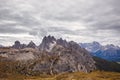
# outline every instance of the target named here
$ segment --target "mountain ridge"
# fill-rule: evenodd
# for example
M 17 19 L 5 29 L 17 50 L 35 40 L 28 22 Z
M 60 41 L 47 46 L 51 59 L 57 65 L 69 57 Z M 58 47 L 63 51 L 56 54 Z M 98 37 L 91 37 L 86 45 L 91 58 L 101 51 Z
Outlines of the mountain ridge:
M 94 42 L 90 43 L 80 43 L 80 45 L 83 49 L 84 48 L 91 53 L 91 55 L 99 57 L 107 60 L 112 61 L 120 62 L 120 47 L 118 46 L 116 46 L 112 44 L 104 45 L 104 46 L 97 42 L 96 43 L 98 44 L 94 44 Z
M 4 51 L 1 50 L 0 55 L 2 57 L 3 57 L 8 60 L 13 61 L 20 61 L 19 65 L 20 69 L 23 68 L 24 68 L 24 70 L 20 70 L 20 73 L 30 74 L 37 73 L 42 74 L 40 73 L 53 74 L 57 74 L 65 72 L 85 72 L 87 73 L 95 70 L 96 69 L 95 62 L 90 54 L 84 49 L 80 47 L 77 43 L 73 41 L 67 42 L 68 41 L 61 39 L 63 38 L 57 39 L 52 36 L 45 36 L 43 39 L 41 44 L 35 48 L 30 47 L 30 48 L 26 46 L 25 47 L 21 47 L 21 43 L 18 41 L 16 41 L 14 45 L 9 49 L 4 49 Z M 33 44 L 33 42 L 30 42 L 30 44 Z M 29 65 L 28 63 L 29 61 Z

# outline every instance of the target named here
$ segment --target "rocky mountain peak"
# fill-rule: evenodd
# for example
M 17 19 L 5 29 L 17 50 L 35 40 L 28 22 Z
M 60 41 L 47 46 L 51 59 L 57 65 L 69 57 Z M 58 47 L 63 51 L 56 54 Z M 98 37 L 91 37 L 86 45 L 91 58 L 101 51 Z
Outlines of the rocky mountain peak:
M 55 37 L 48 35 L 50 36 L 45 36 L 42 41 L 42 42 L 39 47 L 40 50 L 46 51 L 50 52 L 54 47 L 55 46 L 59 45 L 65 48 L 67 48 L 71 47 L 76 48 L 76 49 L 80 47 L 77 43 L 73 41 L 67 42 L 68 41 L 61 39 L 63 38 L 58 39 L 54 38 Z
M 42 43 L 46 42 L 47 43 L 53 42 L 57 40 L 52 36 L 48 35 L 50 36 L 45 36 L 42 41 Z
M 4 46 L 0 44 L 0 48 Z
M 57 44 L 60 45 L 64 47 L 68 47 L 68 45 L 67 41 L 62 39 L 63 38 L 61 38 L 57 40 Z
M 21 44 L 20 41 L 15 41 L 14 45 L 12 47 L 16 49 L 20 49 L 21 48 Z
M 15 41 L 16 46 L 17 45 L 20 45 L 20 41 Z
M 108 45 L 103 46 L 108 49 L 120 49 L 120 47 L 118 46 L 116 46 L 112 44 L 108 44 Z
M 80 45 L 83 49 L 84 48 L 90 52 L 95 52 L 99 50 L 101 47 L 102 49 L 102 45 L 98 42 L 94 41 L 91 43 L 80 43 Z
M 17 49 L 22 49 L 26 47 L 26 44 L 21 44 L 20 41 L 16 40 L 18 41 L 15 41 L 13 46 L 11 47 Z
M 91 55 L 104 59 L 110 61 L 114 61 L 119 62 L 120 60 L 120 47 L 118 46 L 116 46 L 112 44 L 103 45 L 95 41 L 91 43 L 84 43 L 80 44 L 81 47 L 86 49 L 87 51 L 91 53 Z
M 36 48 L 36 44 L 32 41 L 28 43 L 30 44 L 27 45 L 28 48 Z
M 48 35 L 50 36 L 45 36 L 42 41 L 42 42 L 39 47 L 40 50 L 50 51 L 52 48 L 56 43 L 56 39 L 52 36 Z
M 92 44 L 95 45 L 100 45 L 100 43 L 96 41 L 93 41 Z

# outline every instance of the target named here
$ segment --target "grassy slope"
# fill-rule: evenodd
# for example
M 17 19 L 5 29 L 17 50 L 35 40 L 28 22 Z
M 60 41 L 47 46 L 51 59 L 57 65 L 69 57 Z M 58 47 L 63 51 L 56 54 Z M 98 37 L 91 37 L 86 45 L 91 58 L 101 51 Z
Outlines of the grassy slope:
M 120 80 L 120 73 L 110 72 L 96 71 L 88 74 L 80 72 L 72 73 L 66 73 L 53 76 L 42 75 L 40 76 L 25 76 L 16 74 L 10 75 L 4 78 L 0 78 L 0 80 Z

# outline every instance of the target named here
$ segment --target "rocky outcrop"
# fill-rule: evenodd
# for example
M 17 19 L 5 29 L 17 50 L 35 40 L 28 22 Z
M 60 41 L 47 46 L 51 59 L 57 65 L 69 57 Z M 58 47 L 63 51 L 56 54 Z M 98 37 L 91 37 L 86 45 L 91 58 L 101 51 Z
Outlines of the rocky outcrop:
M 36 44 L 32 41 L 28 43 L 30 44 L 27 45 L 27 48 L 37 48 Z
M 70 72 L 82 71 L 85 72 L 90 72 L 96 69 L 95 65 L 95 61 L 93 60 L 91 55 L 84 49 L 80 48 L 80 46 L 75 42 L 74 41 L 68 42 L 67 41 L 62 39 L 63 38 L 57 39 L 56 39 L 52 36 L 47 36 L 49 37 L 44 37 L 42 42 L 40 46 L 40 50 L 44 51 L 48 51 L 46 52 L 46 56 L 50 56 L 46 59 L 42 59 L 46 61 L 42 61 L 42 63 L 36 64 L 34 68 L 35 71 L 45 72 L 47 69 L 47 72 L 50 68 L 52 71 L 49 71 L 54 74 L 55 73 Z
M 15 41 L 14 45 L 12 47 L 16 49 L 20 49 L 21 47 L 21 45 L 19 41 Z
M 42 42 L 39 47 L 40 50 L 45 51 L 46 51 L 50 52 L 53 47 L 56 43 L 56 39 L 52 36 L 49 35 L 48 37 L 45 36 L 42 41 Z
M 68 45 L 67 41 L 62 39 L 62 38 L 59 39 L 55 42 L 59 45 L 63 46 L 64 47 L 68 47 Z
M 73 43 L 70 43 L 69 46 L 71 47 L 66 48 L 60 45 L 53 46 L 55 47 L 51 50 L 52 51 L 45 54 L 47 55 L 44 55 L 42 62 L 37 63 L 34 67 L 34 71 L 46 72 L 47 73 L 49 72 L 51 74 L 55 74 L 67 72 L 76 72 L 80 71 L 85 72 L 90 72 L 96 69 L 95 62 L 92 58 L 88 53 L 88 52 L 83 49 L 76 47 L 78 46 L 80 46 Z
M 33 60 L 37 58 L 38 58 L 39 51 L 35 49 L 30 48 L 18 49 L 8 48 L 10 49 L 6 48 L 2 48 L 4 49 L 0 49 L 0 56 L 5 58 L 11 61 L 24 61 Z
M 15 41 L 14 45 L 11 47 L 17 49 L 21 49 L 26 48 L 26 44 L 21 44 L 20 41 Z

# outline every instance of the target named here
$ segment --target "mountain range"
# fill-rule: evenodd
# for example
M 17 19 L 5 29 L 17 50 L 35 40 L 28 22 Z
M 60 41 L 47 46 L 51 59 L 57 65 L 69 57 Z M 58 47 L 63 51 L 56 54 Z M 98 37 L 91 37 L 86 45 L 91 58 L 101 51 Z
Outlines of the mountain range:
M 84 72 L 88 73 L 94 71 L 94 70 L 98 70 L 113 71 L 120 72 L 120 68 L 119 70 L 120 65 L 115 62 L 110 62 L 100 58 L 92 56 L 85 48 L 82 48 L 89 45 L 87 43 L 86 45 L 82 44 L 81 46 L 77 43 L 73 41 L 68 41 L 61 39 L 63 38 L 57 39 L 53 36 L 48 35 L 50 36 L 45 36 L 42 40 L 41 44 L 38 46 L 32 41 L 28 44 L 21 44 L 20 41 L 15 41 L 14 45 L 10 47 L 6 47 L 0 48 L 0 63 L 4 64 L 3 68 L 6 68 L 7 66 L 7 70 L 14 71 L 16 72 L 14 73 L 18 73 L 26 75 L 33 75 L 48 74 L 52 74 L 50 75 L 63 73 L 70 72 Z M 94 45 L 94 47 L 89 47 L 90 49 L 88 50 L 97 52 L 99 48 L 102 47 L 99 43 L 95 42 L 94 42 L 92 46 Z M 111 45 L 110 49 L 112 47 Z
M 95 41 L 91 43 L 80 43 L 80 47 L 83 48 L 84 48 L 93 56 L 95 56 L 106 60 L 111 61 L 120 62 L 120 47 L 118 46 L 112 45 L 114 44 L 102 45 L 98 42 Z M 54 36 L 52 36 L 48 35 L 50 36 L 45 37 L 47 36 L 44 37 L 40 45 L 39 46 L 35 46 L 37 45 L 32 41 L 28 43 L 30 44 L 22 44 L 18 41 L 15 41 L 14 45 L 11 47 L 16 49 L 31 48 L 39 48 L 37 49 L 42 50 L 50 52 L 51 50 L 56 44 L 61 45 L 64 47 L 68 47 L 68 43 L 67 41 L 62 39 L 63 38 L 57 39 L 55 39 Z
M 19 69 L 19 70 L 20 73 L 28 75 L 41 74 L 57 74 L 67 72 L 85 72 L 87 73 L 92 71 L 96 69 L 96 67 L 95 62 L 90 54 L 84 49 L 79 46 L 80 45 L 73 41 L 68 42 L 68 41 L 61 39 L 63 38 L 57 39 L 52 36 L 45 36 L 42 41 L 40 45 L 38 46 L 35 45 L 34 42 L 31 41 L 30 43 L 26 45 L 27 44 L 22 44 L 18 41 L 15 41 L 14 45 L 10 47 L 6 48 L 0 48 L 0 55 L 1 59 L 0 61 L 7 62 L 5 61 L 14 62 L 18 64 L 14 64 L 14 66 L 15 69 Z M 14 71 L 18 71 L 18 70 L 16 70 Z M 13 68 L 13 65 L 10 66 L 12 66 Z
M 86 49 L 87 51 L 91 53 L 92 56 L 95 56 L 106 60 L 111 61 L 120 62 L 120 47 L 118 46 L 116 46 L 112 44 L 106 45 L 102 45 L 98 42 L 95 41 L 91 43 L 80 43 L 80 45 L 81 47 Z

